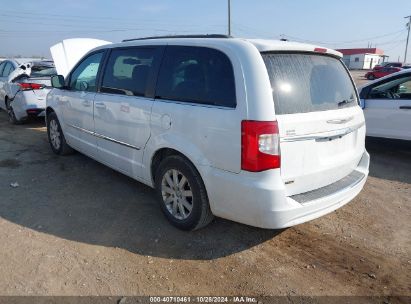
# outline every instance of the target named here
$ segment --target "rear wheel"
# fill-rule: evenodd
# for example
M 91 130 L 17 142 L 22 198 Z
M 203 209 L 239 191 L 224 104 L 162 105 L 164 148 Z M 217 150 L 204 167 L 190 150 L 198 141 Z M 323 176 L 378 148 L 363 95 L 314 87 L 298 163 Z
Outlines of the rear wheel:
M 177 155 L 173 155 L 168 157 L 161 162 L 157 170 L 155 177 L 155 181 L 157 196 L 162 210 L 167 219 L 175 226 L 183 230 L 196 230 L 206 226 L 212 221 L 213 217 L 211 212 L 205 187 L 200 175 L 191 163 L 181 156 Z
M 6 106 L 8 117 L 10 123 L 15 125 L 22 124 L 22 121 L 17 119 L 14 112 L 12 105 L 11 107 L 11 102 L 8 100 L 6 100 Z
M 53 112 L 47 115 L 47 132 L 49 141 L 51 148 L 55 154 L 62 155 L 66 155 L 71 154 L 74 150 L 67 144 L 58 119 L 56 114 Z

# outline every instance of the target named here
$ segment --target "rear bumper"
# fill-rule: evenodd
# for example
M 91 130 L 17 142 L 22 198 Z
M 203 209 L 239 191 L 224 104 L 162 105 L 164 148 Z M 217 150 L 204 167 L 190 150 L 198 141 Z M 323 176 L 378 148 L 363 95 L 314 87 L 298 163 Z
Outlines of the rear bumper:
M 46 107 L 46 100 L 38 98 L 33 91 L 19 91 L 15 96 L 12 103 L 12 106 L 17 119 L 22 121 L 28 117 L 39 117 L 44 116 L 44 111 Z
M 367 179 L 370 159 L 369 154 L 365 151 L 355 171 L 356 178 L 340 183 L 343 187 L 339 188 L 332 185 L 306 193 L 309 199 L 302 194 L 292 197 L 286 197 L 284 187 L 279 170 L 271 170 L 257 176 L 250 173 L 231 174 L 226 172 L 219 172 L 215 169 L 208 172 L 209 176 L 205 179 L 210 201 L 212 212 L 217 216 L 253 226 L 270 229 L 281 229 L 309 221 L 329 213 L 343 206 L 355 198 L 362 189 Z

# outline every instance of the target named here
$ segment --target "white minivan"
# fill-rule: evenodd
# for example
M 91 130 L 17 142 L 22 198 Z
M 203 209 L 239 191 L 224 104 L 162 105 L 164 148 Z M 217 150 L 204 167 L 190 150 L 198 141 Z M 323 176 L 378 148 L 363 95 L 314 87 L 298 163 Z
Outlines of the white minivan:
M 216 216 L 254 226 L 273 229 L 289 227 L 317 218 L 342 206 L 354 198 L 362 189 L 368 176 L 369 156 L 365 149 L 365 123 L 354 84 L 337 51 L 308 45 L 283 41 L 241 39 L 217 35 L 199 36 L 155 37 L 131 40 L 100 46 L 87 53 L 66 76 L 55 76 L 52 80 L 54 89 L 48 94 L 46 114 L 48 135 L 52 150 L 59 155 L 68 154 L 74 149 L 112 168 L 156 189 L 159 203 L 167 219 L 180 229 L 193 230 L 206 226 Z

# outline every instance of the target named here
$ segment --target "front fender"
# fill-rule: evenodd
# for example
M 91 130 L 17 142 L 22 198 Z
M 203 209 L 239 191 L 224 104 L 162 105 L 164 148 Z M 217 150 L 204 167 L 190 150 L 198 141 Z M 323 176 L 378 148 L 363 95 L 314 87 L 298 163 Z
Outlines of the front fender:
M 47 94 L 46 101 L 46 123 L 47 121 L 47 114 L 51 111 L 55 112 L 57 116 L 64 133 L 64 122 L 63 109 L 60 102 L 59 101 L 59 96 L 61 95 L 57 95 L 56 92 L 59 89 L 53 89 Z

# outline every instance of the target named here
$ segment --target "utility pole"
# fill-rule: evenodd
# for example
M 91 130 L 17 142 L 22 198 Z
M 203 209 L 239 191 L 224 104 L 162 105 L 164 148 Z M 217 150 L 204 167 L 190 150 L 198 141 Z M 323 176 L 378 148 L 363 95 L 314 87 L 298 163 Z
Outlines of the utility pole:
M 228 0 L 228 35 L 231 36 L 231 0 Z
M 407 25 L 408 31 L 406 43 L 404 59 L 404 64 L 406 63 L 407 59 L 408 45 L 410 33 L 411 25 L 411 15 L 403 18 L 407 19 L 408 17 L 408 21 Z

